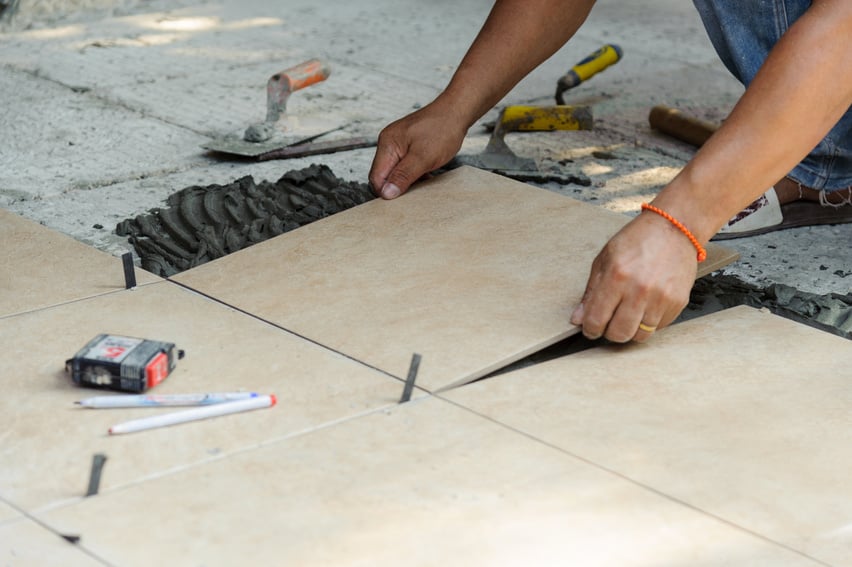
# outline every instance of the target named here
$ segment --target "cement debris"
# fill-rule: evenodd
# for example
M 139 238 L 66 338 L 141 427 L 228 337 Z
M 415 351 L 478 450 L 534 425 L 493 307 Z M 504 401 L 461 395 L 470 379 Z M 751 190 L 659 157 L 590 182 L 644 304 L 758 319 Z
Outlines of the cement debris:
M 774 284 L 762 288 L 726 274 L 711 274 L 696 281 L 691 296 L 690 303 L 681 318 L 684 319 L 721 309 L 742 305 L 768 309 L 775 314 L 837 335 L 852 340 L 852 293 L 843 294 L 835 293 L 820 295 L 801 291 L 788 285 Z
M 275 183 L 264 181 L 257 182 L 249 175 L 226 185 L 192 186 L 184 188 L 168 197 L 166 206 L 117 223 L 116 234 L 127 237 L 141 259 L 142 268 L 159 276 L 167 277 L 300 227 L 374 198 L 367 184 L 343 181 L 335 176 L 329 167 L 315 164 L 305 169 L 288 171 Z

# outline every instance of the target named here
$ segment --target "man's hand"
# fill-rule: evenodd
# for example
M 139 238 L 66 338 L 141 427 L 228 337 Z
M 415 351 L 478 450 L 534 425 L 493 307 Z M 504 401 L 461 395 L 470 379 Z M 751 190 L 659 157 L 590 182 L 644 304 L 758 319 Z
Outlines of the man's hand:
M 385 199 L 393 199 L 406 192 L 411 185 L 424 175 L 444 165 L 453 158 L 461 147 L 467 129 L 465 124 L 459 124 L 453 114 L 441 108 L 437 101 L 387 126 L 380 134 L 377 148 L 369 175 L 369 179 L 375 193 Z
M 687 305 L 697 272 L 696 251 L 691 242 L 683 234 L 664 219 L 654 214 L 643 213 L 627 225 L 606 244 L 593 263 L 583 299 L 571 317 L 571 323 L 582 327 L 584 336 L 593 339 L 603 337 L 618 343 L 633 340 L 644 343 L 656 329 L 669 325 Z

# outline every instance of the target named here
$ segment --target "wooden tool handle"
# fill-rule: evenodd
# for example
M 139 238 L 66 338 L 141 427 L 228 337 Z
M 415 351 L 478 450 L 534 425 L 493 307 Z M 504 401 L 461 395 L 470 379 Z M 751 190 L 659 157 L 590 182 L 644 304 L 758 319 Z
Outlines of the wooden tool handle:
M 649 115 L 649 123 L 652 128 L 697 147 L 701 147 L 718 128 L 717 124 L 687 116 L 678 110 L 666 106 L 661 105 L 653 107 Z

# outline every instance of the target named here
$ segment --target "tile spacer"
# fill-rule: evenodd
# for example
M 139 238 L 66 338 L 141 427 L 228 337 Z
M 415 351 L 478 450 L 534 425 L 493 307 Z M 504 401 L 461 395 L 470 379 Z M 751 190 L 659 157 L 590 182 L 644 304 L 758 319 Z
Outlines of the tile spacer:
M 410 401 L 416 379 L 421 358 L 421 354 L 414 353 L 411 362 L 404 388 L 402 396 L 399 402 L 401 404 Z
M 134 288 L 136 285 L 135 269 L 133 261 L 133 256 L 131 252 L 127 252 L 121 256 L 124 270 L 125 282 L 126 289 Z
M 91 470 L 88 489 L 86 495 L 86 497 L 98 494 L 102 470 L 107 458 L 103 453 L 96 453 L 93 457 Z

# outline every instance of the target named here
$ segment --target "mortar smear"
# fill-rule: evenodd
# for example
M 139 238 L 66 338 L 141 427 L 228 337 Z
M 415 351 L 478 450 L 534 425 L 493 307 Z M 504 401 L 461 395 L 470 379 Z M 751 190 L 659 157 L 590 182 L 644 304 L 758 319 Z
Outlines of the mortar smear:
M 275 183 L 264 181 L 257 182 L 249 175 L 226 185 L 190 186 L 169 196 L 165 208 L 157 208 L 131 219 L 125 219 L 116 225 L 116 234 L 127 237 L 141 259 L 142 268 L 164 278 L 250 246 L 374 198 L 367 184 L 340 180 L 327 166 L 314 164 L 307 168 L 287 172 Z

